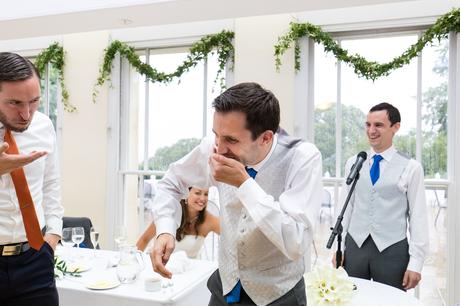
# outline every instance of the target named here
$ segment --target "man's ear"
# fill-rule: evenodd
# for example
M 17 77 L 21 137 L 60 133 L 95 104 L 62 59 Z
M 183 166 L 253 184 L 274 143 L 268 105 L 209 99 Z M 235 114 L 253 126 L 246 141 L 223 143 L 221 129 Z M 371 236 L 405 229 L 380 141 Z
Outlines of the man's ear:
M 260 139 L 261 137 L 262 144 L 270 144 L 273 139 L 274 134 L 273 131 L 269 130 L 267 130 L 262 133 Z
M 393 129 L 393 133 L 396 134 L 400 128 L 400 122 L 396 122 L 398 123 L 393 124 L 392 129 Z

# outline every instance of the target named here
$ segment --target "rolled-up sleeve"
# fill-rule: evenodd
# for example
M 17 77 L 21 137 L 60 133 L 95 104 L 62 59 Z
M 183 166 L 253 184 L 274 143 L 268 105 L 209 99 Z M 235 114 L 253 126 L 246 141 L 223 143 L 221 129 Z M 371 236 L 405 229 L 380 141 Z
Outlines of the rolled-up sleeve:
M 208 160 L 212 151 L 213 143 L 212 138 L 204 138 L 201 142 L 199 146 L 195 147 L 191 152 L 176 162 L 171 164 L 163 179 L 158 182 L 156 195 L 152 206 L 153 222 L 155 223 L 157 236 L 163 233 L 168 233 L 174 236 L 179 225 L 182 216 L 182 212 L 180 206 L 180 199 L 188 195 L 188 187 L 209 188 L 213 183 L 209 169 Z

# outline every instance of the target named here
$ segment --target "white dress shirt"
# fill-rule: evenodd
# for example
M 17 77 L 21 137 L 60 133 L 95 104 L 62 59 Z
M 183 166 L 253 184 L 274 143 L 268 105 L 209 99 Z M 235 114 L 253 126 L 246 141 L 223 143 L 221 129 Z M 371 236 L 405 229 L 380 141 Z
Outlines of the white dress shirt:
M 410 259 L 407 269 L 413 271 L 421 273 L 423 263 L 429 251 L 429 240 L 427 218 L 423 168 L 420 163 L 413 159 L 410 159 L 408 164 L 398 181 L 398 188 L 407 195 L 409 211 L 408 222 L 409 225 L 408 230 L 409 234 L 408 238 Z M 389 162 L 398 151 L 392 146 L 380 154 L 383 158 L 380 162 L 380 178 L 384 174 Z M 343 220 L 344 238 L 349 227 L 350 217 L 353 207 L 354 195 L 352 195 Z M 344 185 L 340 198 L 340 209 L 337 211 L 340 212 L 350 189 L 351 185 Z M 347 177 L 356 159 L 356 155 L 347 161 L 345 168 L 345 177 Z M 368 157 L 366 161 L 371 169 L 374 160 L 373 158 L 377 153 L 371 149 Z
M 36 151 L 44 151 L 48 154 L 23 167 L 30 192 L 33 199 L 38 220 L 42 229 L 46 224 L 46 232 L 61 236 L 62 230 L 62 224 L 63 208 L 61 204 L 60 187 L 60 180 L 55 132 L 52 123 L 48 117 L 37 111 L 34 115 L 33 119 L 28 129 L 22 133 L 12 132 L 18 147 L 20 153 L 27 154 Z M 27 241 L 27 239 L 14 185 L 9 173 L 0 176 L 0 245 Z M 4 137 L 4 126 L 0 123 L 0 138 L 3 143 Z
M 277 201 L 267 193 L 251 178 L 247 179 L 236 191 L 236 195 L 253 219 L 257 226 L 286 257 L 296 259 L 304 255 L 305 250 L 311 242 L 313 227 L 319 211 L 322 188 L 322 167 L 321 154 L 313 145 L 305 143 L 300 149 L 291 162 L 291 168 L 287 170 L 287 177 L 285 182 L 284 191 Z M 157 230 L 157 234 L 168 233 L 174 236 L 181 219 L 181 212 L 178 205 L 180 198 L 187 193 L 189 187 L 208 188 L 213 185 L 217 185 L 210 173 L 208 162 L 209 157 L 213 151 L 214 139 L 210 138 L 204 138 L 200 145 L 179 161 L 171 165 L 163 180 L 158 183 L 158 192 L 154 200 L 153 211 L 154 220 Z M 271 150 L 264 160 L 257 165 L 249 166 L 258 171 L 270 157 L 277 143 L 277 133 L 275 135 Z

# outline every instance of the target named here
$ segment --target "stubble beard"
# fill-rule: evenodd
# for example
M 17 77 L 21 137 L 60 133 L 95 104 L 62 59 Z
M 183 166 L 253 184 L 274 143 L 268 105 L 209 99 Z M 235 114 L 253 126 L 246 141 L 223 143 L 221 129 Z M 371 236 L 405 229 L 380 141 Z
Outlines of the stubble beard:
M 10 124 L 6 115 L 0 110 L 0 121 L 6 129 L 16 132 L 22 133 L 23 132 L 27 130 L 30 125 L 31 120 L 30 120 L 28 125 L 27 123 L 27 126 L 19 128 Z

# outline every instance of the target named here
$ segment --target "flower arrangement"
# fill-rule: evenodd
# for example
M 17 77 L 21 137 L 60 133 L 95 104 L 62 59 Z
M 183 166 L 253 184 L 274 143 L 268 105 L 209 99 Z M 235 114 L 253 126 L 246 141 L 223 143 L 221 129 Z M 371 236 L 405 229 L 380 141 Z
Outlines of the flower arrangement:
M 63 279 L 64 275 L 69 275 L 75 277 L 81 277 L 81 272 L 78 268 L 73 270 L 70 270 L 64 260 L 60 259 L 56 256 L 54 258 L 54 277 L 59 279 Z
M 352 299 L 355 286 L 348 277 L 348 275 L 345 270 L 341 267 L 337 269 L 326 266 L 320 266 L 322 267 L 317 267 L 311 272 L 306 275 L 306 288 L 308 304 L 314 306 L 347 305 Z

